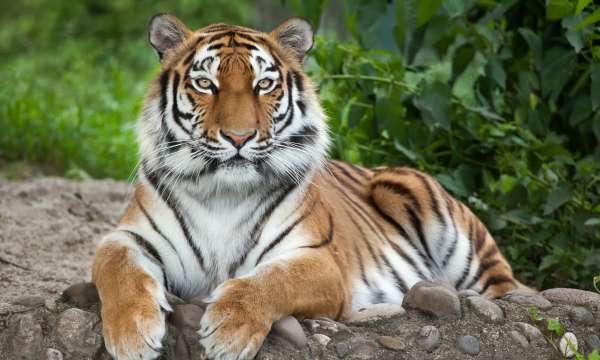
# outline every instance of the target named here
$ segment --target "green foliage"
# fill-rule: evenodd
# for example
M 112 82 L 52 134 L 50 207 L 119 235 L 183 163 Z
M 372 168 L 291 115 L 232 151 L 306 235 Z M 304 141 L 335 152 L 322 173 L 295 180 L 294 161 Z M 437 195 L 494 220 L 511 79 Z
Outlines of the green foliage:
M 592 277 L 600 272 L 600 57 L 599 6 L 590 0 L 508 1 L 479 0 L 393 1 L 349 0 L 334 15 L 343 18 L 349 41 L 339 42 L 332 34 L 319 38 L 305 66 L 320 86 L 320 97 L 329 117 L 334 141 L 332 156 L 369 166 L 384 164 L 412 166 L 432 174 L 451 192 L 472 207 L 490 228 L 517 274 L 526 283 L 537 287 L 570 286 L 592 289 Z M 156 56 L 146 43 L 146 26 L 151 13 L 174 12 L 193 28 L 217 21 L 254 25 L 265 10 L 248 1 L 213 0 L 209 2 L 182 0 L 167 3 L 156 0 L 66 1 L 29 0 L 7 4 L 0 16 L 0 83 L 9 85 L 0 89 L 0 158 L 48 164 L 74 178 L 99 177 L 128 178 L 136 164 L 135 123 L 147 82 L 159 70 Z M 317 25 L 329 19 L 321 13 L 338 2 L 289 0 L 285 3 Z
M 600 7 L 591 2 L 562 0 L 543 2 L 443 1 L 423 2 L 404 0 L 388 3 L 357 0 L 345 3 L 346 24 L 353 37 L 352 41 L 341 43 L 331 38 L 319 38 L 307 67 L 310 73 L 320 84 L 322 102 L 329 115 L 334 137 L 333 156 L 369 166 L 391 164 L 412 166 L 432 174 L 455 195 L 470 205 L 485 222 L 497 239 L 516 272 L 526 283 L 542 288 L 553 286 L 573 286 L 592 289 L 592 279 L 600 270 L 600 48 L 597 44 L 600 34 L 593 15 Z

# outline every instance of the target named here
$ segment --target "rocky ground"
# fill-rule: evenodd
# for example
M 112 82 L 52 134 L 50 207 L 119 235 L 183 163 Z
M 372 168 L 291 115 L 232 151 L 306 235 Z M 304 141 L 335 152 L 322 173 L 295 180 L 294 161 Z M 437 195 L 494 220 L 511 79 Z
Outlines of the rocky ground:
M 421 282 L 410 291 L 402 305 L 384 304 L 355 313 L 350 320 L 342 323 L 324 319 L 303 320 L 300 324 L 290 318 L 275 327 L 257 358 L 263 359 L 558 359 L 572 354 L 574 349 L 583 354 L 589 354 L 593 348 L 600 349 L 600 294 L 571 289 L 550 289 L 537 294 L 513 293 L 502 299 L 491 301 L 469 292 L 458 293 L 439 284 Z M 72 182 L 54 177 L 16 182 L 0 180 L 0 360 L 27 359 L 57 360 L 62 359 L 109 359 L 103 349 L 98 312 L 98 299 L 93 285 L 88 284 L 90 263 L 96 241 L 110 228 L 125 205 L 129 188 L 123 183 L 108 181 Z M 169 317 L 169 333 L 165 341 L 164 359 L 205 359 L 202 350 L 196 341 L 195 328 L 202 313 L 201 303 L 194 300 L 188 305 L 172 297 L 175 310 Z M 548 319 L 558 319 L 567 333 L 561 336 L 547 330 Z M 540 320 L 533 320 L 529 310 L 537 307 Z

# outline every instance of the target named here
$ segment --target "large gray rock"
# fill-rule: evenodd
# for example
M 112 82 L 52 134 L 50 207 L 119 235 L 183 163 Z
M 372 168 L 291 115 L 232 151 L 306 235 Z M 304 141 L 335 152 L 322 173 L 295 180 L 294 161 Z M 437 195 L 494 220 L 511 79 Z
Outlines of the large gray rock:
M 482 318 L 490 322 L 501 322 L 504 318 L 504 314 L 502 309 L 496 304 L 492 301 L 487 299 L 480 296 L 469 296 L 464 302 L 472 309 Z
M 13 355 L 15 360 L 36 360 L 41 357 L 42 345 L 42 329 L 40 323 L 34 313 L 32 312 L 20 315 L 16 323 L 16 330 L 11 342 Z
M 413 286 L 405 295 L 403 302 L 403 307 L 408 308 L 415 308 L 438 317 L 449 317 L 456 318 L 461 316 L 461 312 L 460 301 L 455 290 L 445 285 L 429 281 L 421 281 Z
M 102 344 L 102 340 L 99 327 L 95 329 L 95 325 L 99 323 L 99 319 L 97 315 L 77 308 L 71 308 L 64 311 L 60 316 L 55 327 L 55 334 L 57 339 L 70 354 L 76 354 L 82 356 L 90 356 L 96 353 Z
M 554 289 L 543 290 L 540 294 L 545 298 L 552 302 L 557 303 L 588 307 L 595 311 L 600 310 L 600 294 L 588 291 L 569 288 L 552 288 Z
M 593 325 L 594 321 L 594 317 L 592 313 L 584 307 L 577 306 L 572 308 L 571 308 L 569 312 L 569 316 L 571 320 L 578 324 L 587 325 Z
M 540 330 L 536 327 L 530 324 L 523 322 L 517 322 L 513 324 L 528 340 L 529 342 L 534 344 L 537 343 L 543 343 L 545 340 Z
M 513 302 L 524 306 L 531 307 L 536 307 L 542 310 L 546 310 L 552 307 L 552 303 L 542 296 L 538 294 L 523 290 L 515 290 L 508 293 L 502 299 Z

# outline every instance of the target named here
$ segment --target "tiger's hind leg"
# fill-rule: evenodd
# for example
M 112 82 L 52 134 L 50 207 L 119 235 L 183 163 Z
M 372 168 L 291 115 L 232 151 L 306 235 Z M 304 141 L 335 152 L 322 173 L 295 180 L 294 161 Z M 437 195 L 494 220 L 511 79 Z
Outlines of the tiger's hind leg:
M 449 195 L 435 179 L 423 173 L 407 168 L 386 168 L 376 172 L 370 184 L 370 191 L 374 206 L 378 207 L 384 217 L 394 225 L 400 236 L 399 241 L 408 241 L 420 256 L 414 261 L 423 261 L 431 271 L 432 279 L 446 282 L 458 289 L 472 289 L 488 297 L 495 298 L 523 285 L 515 280 L 510 266 L 499 250 L 493 238 L 479 219 L 463 204 Z

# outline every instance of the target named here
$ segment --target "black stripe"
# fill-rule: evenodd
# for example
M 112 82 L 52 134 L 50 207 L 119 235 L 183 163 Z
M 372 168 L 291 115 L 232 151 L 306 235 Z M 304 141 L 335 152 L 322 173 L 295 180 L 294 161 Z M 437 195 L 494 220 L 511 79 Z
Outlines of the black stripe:
M 314 249 L 326 246 L 330 244 L 333 240 L 334 230 L 334 226 L 333 219 L 331 213 L 329 213 L 328 216 L 329 224 L 329 228 L 328 233 L 326 238 L 319 243 L 317 244 L 305 246 L 301 247 L 303 248 L 312 248 Z
M 360 252 L 356 243 L 353 243 L 353 248 L 357 263 L 358 263 L 359 270 L 361 278 L 364 284 L 368 287 L 370 291 L 372 291 L 371 286 L 367 278 L 363 261 Z
M 291 123 L 293 119 L 294 115 L 293 96 L 292 97 L 293 82 L 291 72 L 288 72 L 286 78 L 288 94 L 288 109 L 286 110 L 287 114 L 287 119 L 282 127 L 278 130 L 277 129 L 277 134 L 281 134 Z
M 405 211 L 408 213 L 410 221 L 417 234 L 419 240 L 427 255 L 429 259 L 433 260 L 435 263 L 435 259 L 432 256 L 431 252 L 427 243 L 427 240 L 425 236 L 422 222 L 419 215 L 415 211 L 413 208 L 405 204 L 404 207 Z
M 153 245 L 138 234 L 132 231 L 128 230 L 119 230 L 126 233 L 131 236 L 136 243 L 147 253 L 155 259 L 160 265 L 163 278 L 163 282 L 165 287 L 167 291 L 170 291 L 170 285 L 168 281 L 164 267 L 164 263 L 161 257 L 156 249 Z
M 195 51 L 191 51 L 190 54 L 187 55 L 183 62 L 184 67 L 185 66 L 189 65 L 192 60 L 194 57 L 196 53 Z
M 445 218 L 441 215 L 440 205 L 438 200 L 431 185 L 426 177 L 422 174 L 418 172 L 415 172 L 415 176 L 420 179 L 427 191 L 430 201 L 431 206 L 438 220 L 438 221 L 442 223 L 445 228 L 446 225 Z
M 442 270 L 447 265 L 450 259 L 454 254 L 456 251 L 456 249 L 458 241 L 458 230 L 455 221 L 452 221 L 453 231 L 453 239 L 449 249 L 445 257 L 442 262 L 442 266 L 441 264 Z
M 313 141 L 314 137 L 317 133 L 317 127 L 310 125 L 304 125 L 300 130 L 293 134 L 289 136 L 287 140 L 290 144 L 295 145 L 301 146 Z
M 292 70 L 290 71 L 293 73 L 295 82 L 296 84 L 296 88 L 297 88 L 299 93 L 303 92 L 304 90 L 304 86 L 301 74 L 299 72 Z
M 334 161 L 330 162 L 341 172 L 348 178 L 350 179 L 357 184 L 362 185 L 360 186 L 364 185 L 364 182 L 357 178 L 352 174 L 342 165 L 343 163 L 336 161 Z
M 167 91 L 169 76 L 169 70 L 166 70 L 161 73 L 159 80 L 160 86 L 161 99 L 160 100 L 160 107 L 163 113 L 167 105 Z
M 380 180 L 373 182 L 372 188 L 382 187 L 401 197 L 409 200 L 411 204 L 415 207 L 418 213 L 422 213 L 422 207 L 414 192 L 404 185 L 400 183 L 386 180 Z
M 221 44 L 215 44 L 208 46 L 207 51 L 209 51 L 219 49 L 223 47 L 224 46 L 221 42 Z
M 178 107 L 177 98 L 177 89 L 179 85 L 180 77 L 179 73 L 175 72 L 174 74 L 172 88 L 172 115 L 176 123 L 183 131 L 189 135 L 190 131 L 185 127 L 181 121 L 180 113 L 181 113 Z
M 476 274 L 466 287 L 468 289 L 469 289 L 477 283 L 481 278 L 485 271 L 500 263 L 500 261 L 496 259 L 491 259 L 493 260 L 486 261 L 482 261 L 480 264 Z
M 236 32 L 235 34 L 240 37 L 253 42 L 260 42 L 263 40 L 259 37 L 257 37 L 241 32 Z
M 397 270 L 393 268 L 384 254 L 382 258 L 386 264 L 386 265 L 390 270 L 395 279 L 395 282 L 397 287 L 403 294 L 407 292 L 408 288 L 406 284 L 396 271 Z
M 142 169 L 150 184 L 153 186 L 167 206 L 169 206 L 180 226 L 189 245 L 192 249 L 197 257 L 199 262 L 200 268 L 204 271 L 204 261 L 201 250 L 195 244 L 183 215 L 179 212 L 180 207 L 179 203 L 175 200 L 173 196 L 166 196 L 165 191 L 168 190 L 167 186 L 161 183 L 156 172 L 151 172 L 147 169 L 147 165 L 143 162 L 142 165 Z
M 458 280 L 455 285 L 455 288 L 460 289 L 462 288 L 463 284 L 471 270 L 473 254 L 473 250 L 472 243 L 468 239 L 469 251 L 467 256 L 466 263 L 465 268 L 464 268 L 460 278 Z M 469 236 L 472 236 L 473 228 L 472 222 L 470 222 L 469 225 Z
M 234 36 L 236 32 L 232 31 L 228 31 L 222 33 L 213 35 L 208 39 L 207 43 L 211 43 L 217 40 L 227 36 Z
M 301 100 L 297 100 L 296 103 L 303 117 L 304 116 L 306 115 L 306 104 Z
M 365 233 L 361 226 L 356 222 L 356 220 L 348 210 L 344 208 L 344 211 L 350 220 L 358 230 L 366 246 L 369 253 L 376 265 L 378 270 L 381 271 L 382 269 L 382 265 L 378 256 L 377 257 L 373 249 L 373 248 L 369 242 Z
M 486 281 L 480 293 L 485 293 L 490 286 L 496 285 L 504 283 L 509 282 L 514 284 L 515 283 L 513 279 L 504 275 L 491 275 Z
M 478 253 L 479 251 L 483 246 L 487 235 L 487 231 L 482 224 L 478 221 L 477 223 L 477 227 L 476 238 L 472 240 L 475 240 L 475 252 Z
M 367 180 L 371 179 L 371 177 L 367 170 L 360 166 L 350 163 L 344 163 L 354 169 L 359 175 Z

